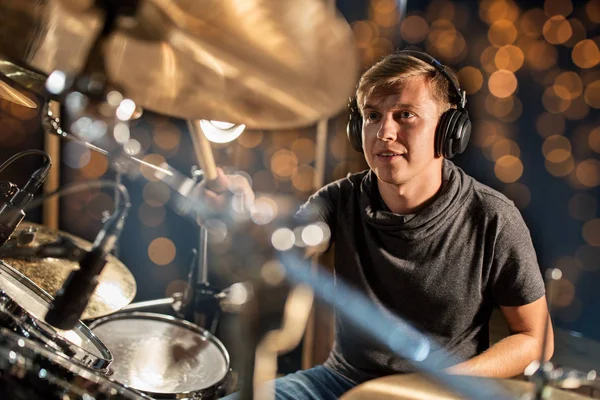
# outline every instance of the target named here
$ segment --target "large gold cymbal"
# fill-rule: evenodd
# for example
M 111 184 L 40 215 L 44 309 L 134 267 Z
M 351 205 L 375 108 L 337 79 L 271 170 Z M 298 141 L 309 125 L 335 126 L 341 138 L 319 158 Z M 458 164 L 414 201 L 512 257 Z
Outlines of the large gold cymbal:
M 107 262 L 100 276 L 98 285 L 91 297 L 82 319 L 96 318 L 110 314 L 123 308 L 132 301 L 136 293 L 136 283 L 134 277 L 124 264 L 113 256 L 109 254 Z M 31 280 L 54 297 L 71 271 L 79 268 L 78 262 L 53 258 L 21 259 L 3 258 L 5 262 Z M 19 233 L 31 230 L 35 235 L 34 241 L 28 245 L 39 245 L 56 241 L 60 237 L 66 237 L 74 241 L 76 245 L 86 250 L 91 250 L 92 244 L 76 236 L 40 225 L 24 221 L 17 229 L 9 241 L 5 243 L 4 247 L 16 246 Z
M 459 400 L 463 398 L 432 379 L 423 374 L 407 374 L 405 375 L 393 375 L 372 380 L 357 386 L 342 396 L 340 400 L 434 400 Z M 506 379 L 507 380 L 473 377 L 462 377 L 466 379 L 498 386 L 505 389 L 509 395 L 514 395 L 514 399 L 521 399 L 525 395 L 534 393 L 534 384 L 530 382 Z M 550 400 L 585 400 L 591 398 L 551 387 L 547 387 L 544 398 Z
M 241 123 L 256 129 L 277 129 L 304 126 L 335 114 L 345 106 L 356 82 L 358 63 L 352 32 L 347 23 L 321 0 L 141 0 L 136 18 L 121 18 L 105 44 L 103 53 L 109 80 L 142 107 L 161 113 L 187 119 L 207 119 Z M 81 71 L 89 51 L 105 20 L 101 11 L 91 6 L 74 6 L 77 2 L 62 0 L 0 0 L 0 54 L 18 64 L 49 74 L 57 68 L 73 74 Z

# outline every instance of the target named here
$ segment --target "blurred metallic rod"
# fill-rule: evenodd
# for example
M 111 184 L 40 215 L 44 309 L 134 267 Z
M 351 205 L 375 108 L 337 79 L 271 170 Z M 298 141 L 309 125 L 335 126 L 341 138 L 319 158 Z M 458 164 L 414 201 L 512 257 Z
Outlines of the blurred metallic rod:
M 78 143 L 89 149 L 110 157 L 110 153 L 103 149 L 79 138 L 75 135 L 69 133 L 65 131 L 60 127 L 59 118 L 50 112 L 46 116 L 43 120 L 44 129 L 51 134 L 59 136 L 62 138 Z M 168 169 L 163 168 L 147 162 L 136 157 L 124 154 L 127 158 L 127 159 L 137 164 L 145 166 L 168 176 L 174 176 L 173 172 Z
M 509 400 L 515 398 L 502 387 L 497 384 L 473 381 L 459 375 L 451 375 L 440 371 L 438 363 L 429 357 L 432 347 L 432 340 L 428 338 L 403 320 L 389 312 L 385 313 L 371 301 L 361 292 L 344 283 L 342 279 L 334 279 L 331 274 L 324 272 L 322 266 L 312 271 L 308 267 L 307 262 L 289 251 L 280 253 L 280 259 L 285 271 L 287 279 L 293 284 L 306 284 L 314 291 L 315 296 L 335 309 L 340 315 L 363 329 L 380 343 L 386 347 L 394 354 L 412 361 L 415 367 L 430 375 L 435 379 L 466 398 L 475 400 L 482 399 Z M 462 361 L 445 353 L 448 360 L 454 363 Z M 437 356 L 443 354 L 441 347 L 434 344 Z
M 278 355 L 284 354 L 294 349 L 300 342 L 305 331 L 314 299 L 314 295 L 311 289 L 305 285 L 297 285 L 289 293 L 285 306 L 281 328 L 268 332 L 256 347 L 255 370 L 253 380 L 254 394 L 253 398 L 269 400 L 274 398 L 274 381 L 276 377 Z
M 195 153 L 199 164 L 204 173 L 204 177 L 209 181 L 214 181 L 217 177 L 217 170 L 209 140 L 206 137 L 203 132 L 200 124 L 200 120 L 188 120 L 187 122 Z
M 60 184 L 60 138 L 53 133 L 47 126 L 44 126 L 44 150 L 54 162 L 54 168 L 51 168 L 43 187 L 43 193 L 47 194 L 58 189 Z M 43 205 L 43 224 L 48 227 L 54 229 L 59 229 L 59 220 L 60 208 L 59 197 L 53 196 L 45 201 Z M 52 113 L 56 118 L 60 118 L 60 103 L 50 100 L 48 106 L 48 111 Z

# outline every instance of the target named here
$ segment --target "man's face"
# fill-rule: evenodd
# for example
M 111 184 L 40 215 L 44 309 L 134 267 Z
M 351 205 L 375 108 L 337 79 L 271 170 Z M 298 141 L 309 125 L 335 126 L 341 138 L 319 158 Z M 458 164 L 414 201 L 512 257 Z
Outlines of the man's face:
M 369 166 L 382 182 L 398 186 L 410 181 L 421 173 L 432 168 L 441 168 L 442 158 L 436 157 L 434 144 L 435 132 L 439 117 L 439 107 L 432 96 L 428 82 L 425 77 L 414 77 L 407 80 L 396 90 L 391 94 L 384 94 L 366 98 L 363 114 L 363 124 L 362 135 L 364 155 Z

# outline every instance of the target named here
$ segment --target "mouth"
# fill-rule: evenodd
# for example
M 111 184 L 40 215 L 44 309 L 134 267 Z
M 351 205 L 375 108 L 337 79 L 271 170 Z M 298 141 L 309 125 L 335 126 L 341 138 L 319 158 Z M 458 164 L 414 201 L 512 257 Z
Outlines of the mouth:
M 380 152 L 375 155 L 379 158 L 386 159 L 393 159 L 398 158 L 404 156 L 405 153 L 399 153 L 388 151 L 384 152 Z

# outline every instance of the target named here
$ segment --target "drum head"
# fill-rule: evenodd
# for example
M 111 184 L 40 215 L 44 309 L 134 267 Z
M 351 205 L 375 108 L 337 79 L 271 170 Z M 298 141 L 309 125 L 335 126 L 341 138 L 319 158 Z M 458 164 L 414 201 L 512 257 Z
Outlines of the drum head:
M 125 400 L 148 400 L 148 397 L 109 379 L 92 370 L 86 368 L 48 350 L 36 342 L 31 341 L 5 329 L 0 329 L 0 398 L 15 400 L 79 400 L 102 399 Z
M 92 323 L 90 327 L 93 331 L 111 351 L 114 357 L 111 367 L 113 379 L 153 396 L 164 394 L 177 394 L 213 391 L 223 383 L 229 371 L 229 356 L 220 341 L 208 332 L 186 321 L 158 314 L 148 313 L 123 313 L 103 318 Z

